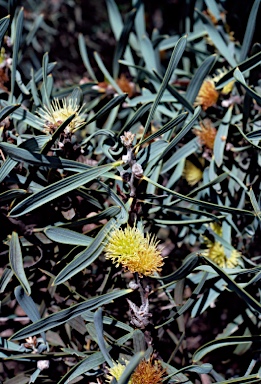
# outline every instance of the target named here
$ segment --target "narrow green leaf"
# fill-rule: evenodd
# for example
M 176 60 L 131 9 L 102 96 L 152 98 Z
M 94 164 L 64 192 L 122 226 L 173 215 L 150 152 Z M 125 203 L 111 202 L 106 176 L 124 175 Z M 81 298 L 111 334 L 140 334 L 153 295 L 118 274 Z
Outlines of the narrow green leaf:
M 81 226 L 92 223 L 97 223 L 105 219 L 112 218 L 119 215 L 121 212 L 121 208 L 118 206 L 112 206 L 93 216 L 81 219 L 67 223 L 62 224 L 55 228 L 64 228 L 62 227 L 71 228 Z M 1 199 L 1 194 L 0 197 Z
M 12 217 L 17 217 L 29 212 L 56 198 L 77 188 L 96 179 L 106 172 L 116 166 L 114 164 L 104 165 L 106 166 L 95 167 L 90 169 L 82 173 L 70 176 L 64 179 L 58 181 L 45 188 L 39 192 L 35 193 L 19 203 L 11 210 L 10 215 Z
M 41 149 L 41 154 L 48 153 L 54 143 L 60 136 L 60 135 L 65 129 L 72 121 L 75 118 L 76 114 L 77 113 L 75 113 L 70 116 L 63 122 L 60 125 L 55 131 L 51 137 L 44 145 Z
M 223 161 L 224 149 L 225 149 L 227 134 L 228 136 L 228 131 L 232 115 L 232 112 L 233 108 L 231 105 L 227 111 L 221 122 L 221 123 L 218 128 L 214 143 L 214 147 L 213 151 L 215 163 L 216 163 L 219 168 L 222 165 Z
M 43 132 L 44 131 L 44 127 L 43 122 L 39 117 L 35 115 L 21 107 L 19 107 L 14 111 L 12 112 L 11 117 L 19 121 L 23 121 L 34 128 L 39 130 Z M 0 100 L 0 105 L 4 107 L 12 105 L 8 103 L 8 102 L 4 100 Z
M 143 134 L 140 140 L 140 142 L 142 142 L 146 134 L 157 107 L 168 84 L 171 77 L 181 58 L 185 49 L 187 40 L 186 36 L 184 36 L 179 39 L 172 53 L 168 66 L 161 85 L 152 106 L 148 117 L 144 128 Z
M 193 105 L 189 102 L 187 98 L 183 96 L 184 95 L 172 85 L 171 84 L 167 84 L 166 88 L 173 97 L 185 108 L 190 112 L 193 113 L 194 111 Z M 163 79 L 155 70 L 153 71 L 157 79 L 159 79 L 161 82 L 162 84 Z M 163 101 L 164 97 L 164 95 L 162 99 Z M 173 102 L 172 99 L 171 102 Z
M 217 210 L 223 212 L 228 212 L 232 214 L 247 215 L 254 216 L 254 213 L 250 211 L 246 210 L 241 210 L 241 209 L 224 206 L 219 205 L 195 199 L 182 195 L 163 186 L 153 181 L 147 177 L 143 175 L 143 179 L 159 188 L 164 190 L 180 199 L 191 203 L 197 205 L 210 209 Z
M 115 291 L 99 296 L 94 297 L 85 301 L 81 303 L 76 304 L 58 312 L 50 315 L 47 317 L 25 327 L 19 331 L 12 335 L 11 339 L 19 340 L 42 332 L 53 328 L 65 323 L 70 320 L 80 315 L 85 311 L 89 310 L 93 310 L 102 306 L 122 296 L 129 294 L 133 290 L 129 289 L 119 290 Z
M 20 244 L 18 236 L 16 232 L 12 232 L 11 241 L 10 239 L 9 258 L 10 264 L 13 271 L 23 288 L 26 292 L 27 296 L 31 294 L 31 288 L 24 271 L 22 253 Z
M 206 344 L 201 347 L 194 353 L 193 358 L 193 362 L 197 362 L 201 360 L 205 355 L 216 349 L 227 346 L 235 345 L 239 345 L 244 343 L 255 342 L 260 342 L 261 340 L 261 335 L 256 335 L 258 336 L 233 336 L 214 340 Z
M 255 374 L 247 376 L 234 378 L 222 381 L 216 382 L 216 384 L 247 384 L 256 383 L 260 383 L 260 378 L 258 374 Z
M 197 298 L 197 297 L 200 293 L 207 278 L 208 273 L 204 273 L 200 281 L 192 293 L 190 298 L 187 300 L 185 304 L 180 307 L 175 308 L 175 311 L 174 309 L 171 311 L 170 318 L 162 324 L 159 325 L 154 328 L 157 329 L 174 321 L 175 320 L 188 310 Z
M 110 25 L 114 34 L 116 40 L 118 41 L 124 25 L 119 11 L 117 6 L 114 0 L 106 0 L 107 9 L 110 22 Z
M 9 15 L 1 19 L 0 20 L 0 48 L 2 45 L 2 41 L 5 34 L 9 25 L 10 19 L 10 15 Z
M 0 112 L 0 121 L 2 121 L 13 112 L 18 108 L 19 108 L 21 104 L 16 104 L 12 105 L 9 105 L 4 107 Z
M 7 190 L 7 191 L 0 194 L 0 204 L 2 204 L 6 202 L 7 201 L 15 199 L 17 197 L 19 197 L 27 193 L 26 190 L 18 189 L 15 189 L 11 190 Z
M 110 197 L 115 203 L 117 205 L 121 208 L 121 210 L 119 214 L 116 216 L 117 224 L 123 224 L 127 223 L 129 217 L 128 210 L 126 206 L 123 202 L 121 198 L 114 192 L 112 188 L 110 188 L 105 184 L 100 181 L 100 183 L 102 186 L 106 191 Z
M 180 280 L 186 277 L 187 276 L 195 269 L 199 262 L 198 252 L 194 252 L 192 253 L 186 257 L 183 263 L 180 268 L 179 268 L 174 272 L 170 274 L 171 275 L 157 277 L 157 278 L 165 282 L 163 283 L 168 283 Z
M 71 383 L 74 379 L 96 368 L 105 362 L 104 355 L 100 352 L 96 352 L 89 356 L 87 357 L 81 361 L 77 364 L 74 365 L 62 378 L 57 384 L 67 384 Z M 107 349 L 109 350 L 112 348 L 110 347 Z
M 48 76 L 48 72 L 47 72 L 49 61 L 49 57 L 48 52 L 46 52 L 43 57 L 42 63 L 42 67 L 43 75 L 42 73 L 43 79 L 43 102 L 50 110 L 51 105 L 50 100 L 50 96 L 47 77 Z
M 80 253 L 68 264 L 66 266 L 56 277 L 53 283 L 55 285 L 61 284 L 85 268 L 93 262 L 101 253 L 106 244 L 106 238 L 109 232 L 113 227 L 117 227 L 117 222 L 112 218 L 110 221 L 106 223 L 96 236 L 91 242 L 85 250 Z
M 17 286 L 14 292 L 16 299 L 23 310 L 25 312 L 32 322 L 35 322 L 41 319 L 41 317 L 37 307 L 33 300 L 31 296 L 27 296 L 22 286 Z M 41 336 L 46 343 L 46 337 L 44 331 L 43 333 L 42 331 Z
M 132 374 L 142 359 L 144 358 L 145 352 L 138 352 L 133 356 L 127 364 L 126 368 L 125 369 L 121 375 L 118 381 L 118 384 L 127 384 Z
M 118 61 L 123 55 L 128 45 L 129 35 L 132 30 L 137 11 L 137 8 L 133 8 L 128 14 L 125 21 L 121 34 L 116 45 L 115 53 L 114 53 L 112 65 L 113 67 L 113 75 L 114 79 L 118 78 L 119 72 L 119 65 Z
M 261 139 L 261 129 L 257 129 L 259 130 L 253 131 L 251 132 L 246 135 L 247 138 L 250 139 Z
M 134 352 L 136 353 L 141 352 L 146 350 L 146 345 L 144 333 L 139 329 L 135 329 L 133 333 L 133 344 Z
M 4 162 L 0 169 L 0 182 L 1 182 L 9 175 L 13 168 L 17 165 L 17 161 L 14 160 L 10 158 L 7 158 Z
M 213 368 L 213 366 L 212 365 L 208 363 L 204 363 L 199 366 L 195 365 L 184 367 L 178 370 L 178 371 L 167 376 L 167 379 L 176 375 L 183 372 L 193 372 L 199 374 L 207 374 L 211 372 Z
M 192 79 L 189 84 L 186 93 L 186 99 L 192 104 L 193 104 L 200 89 L 203 82 L 211 70 L 217 59 L 217 55 L 211 55 L 205 60 L 203 62 L 197 70 L 192 78 Z
M 193 115 L 189 122 L 188 122 L 174 138 L 163 152 L 159 160 L 160 160 L 165 157 L 168 152 L 179 143 L 181 139 L 185 136 L 188 131 L 194 126 L 195 122 L 198 118 L 201 112 L 201 108 L 199 105 L 195 110 Z
M 203 22 L 205 28 L 210 38 L 214 44 L 221 54 L 227 61 L 232 67 L 235 67 L 237 64 L 234 58 L 231 53 L 231 50 L 230 50 L 220 34 L 217 28 L 216 27 L 208 17 L 203 14 L 203 13 L 196 9 L 196 11 Z
M 248 136 L 250 135 L 245 135 L 243 131 L 241 129 L 237 124 L 234 124 L 234 125 L 238 130 L 242 136 L 243 136 L 246 141 L 254 147 L 258 149 L 261 149 L 261 146 L 259 146 L 255 144 L 251 140 L 250 141 Z M 256 138 L 255 136 L 254 138 Z
M 42 80 L 43 78 L 43 71 L 41 67 L 39 70 L 38 69 L 34 75 L 34 83 L 36 84 Z M 52 62 L 54 63 L 49 63 L 47 66 L 47 70 L 46 68 L 47 75 L 51 73 L 55 67 L 56 66 L 56 62 Z M 32 89 L 32 79 L 28 82 L 27 87 L 28 89 Z
M 102 308 L 98 308 L 94 315 L 94 324 L 97 336 L 97 339 L 98 345 L 103 355 L 105 360 L 110 367 L 113 367 L 114 364 L 112 358 L 111 358 L 105 343 L 103 333 L 103 325 Z
M 11 73 L 11 96 L 10 98 L 12 102 L 14 92 L 16 76 L 16 70 L 18 63 L 18 57 L 21 40 L 22 38 L 23 20 L 24 12 L 22 7 L 19 12 L 15 21 L 15 34 L 13 46 L 12 66 Z
M 6 267 L 0 279 L 0 293 L 3 293 L 7 285 L 11 279 L 13 275 L 13 271 L 7 267 Z
M 248 20 L 246 30 L 245 32 L 243 41 L 240 54 L 240 61 L 244 61 L 247 56 L 252 40 L 256 25 L 256 21 L 258 13 L 259 6 L 260 4 L 260 0 L 255 0 L 251 9 Z
M 88 236 L 68 229 L 63 229 L 65 228 L 50 226 L 52 227 L 47 227 L 44 231 L 45 235 L 51 240 L 58 243 L 74 245 L 85 246 L 89 246 L 90 244 L 93 240 L 94 239 Z
M 237 67 L 236 70 L 234 72 L 234 76 L 237 81 L 243 86 L 248 94 L 257 101 L 257 103 L 261 105 L 261 95 L 260 95 L 253 90 L 247 85 L 243 76 L 241 72 Z
M 253 207 L 256 215 L 261 222 L 261 212 L 258 202 L 252 189 L 253 188 L 250 188 L 249 193 L 250 200 Z
M 200 257 L 203 259 L 206 264 L 211 266 L 218 274 L 228 285 L 228 288 L 233 291 L 250 306 L 258 312 L 261 313 L 261 304 L 252 296 L 246 291 L 237 284 L 235 282 L 229 275 L 225 273 L 223 269 L 219 267 L 207 257 L 201 255 Z
M 179 124 L 185 120 L 188 114 L 189 113 L 185 112 L 180 114 L 171 120 L 156 132 L 146 138 L 141 142 L 138 144 L 141 145 L 149 141 L 153 140 L 158 137 L 172 129 Z
M 104 316 L 103 319 L 103 323 L 108 325 L 112 325 L 115 327 L 117 327 L 126 331 L 129 333 L 131 333 L 135 330 L 132 327 L 127 324 L 110 317 L 106 316 Z M 94 323 L 94 313 L 93 313 L 90 311 L 85 311 L 81 316 L 82 318 L 88 322 Z
M 156 52 L 154 49 L 152 41 L 149 38 L 146 33 L 145 31 L 140 37 L 140 49 L 142 53 L 142 57 L 145 62 L 146 66 L 147 69 L 151 72 L 153 72 L 153 70 L 157 70 L 158 73 L 160 69 L 157 62 L 156 56 Z
M 97 79 L 90 63 L 87 50 L 86 47 L 85 41 L 83 36 L 81 32 L 78 36 L 78 40 L 79 48 L 81 56 L 82 59 L 86 69 L 87 69 L 89 76 L 90 74 L 91 79 L 97 82 Z
M 181 147 L 177 149 L 177 151 L 172 155 L 170 157 L 163 165 L 161 173 L 163 174 L 167 172 L 180 162 L 182 160 L 192 154 L 196 152 L 199 148 L 199 142 L 197 137 L 194 138 L 187 143 Z
M 84 125 L 90 124 L 92 122 L 100 118 L 111 111 L 114 108 L 119 105 L 125 100 L 128 95 L 125 93 L 115 97 L 112 99 L 103 107 L 89 120 Z
M 218 90 L 223 88 L 226 84 L 232 80 L 233 80 L 233 74 L 236 68 L 240 68 L 238 69 L 243 73 L 254 68 L 260 64 L 261 58 L 261 52 L 257 53 L 246 60 L 244 62 L 233 68 L 224 74 L 217 82 L 215 88 Z
M 137 110 L 129 121 L 126 122 L 122 129 L 118 132 L 118 136 L 119 136 L 125 131 L 129 131 L 134 124 L 142 118 L 144 114 L 148 111 L 152 104 L 152 102 L 151 102 L 143 104 L 138 110 L 137 108 Z
M 116 82 L 110 74 L 102 61 L 99 54 L 96 52 L 94 52 L 94 57 L 98 66 L 102 72 L 104 76 L 104 77 L 112 86 L 116 92 L 120 95 L 124 94 L 123 93 L 123 92 Z
M 26 37 L 25 41 L 27 46 L 31 44 L 44 18 L 44 15 L 42 14 L 38 15 L 37 15 L 31 28 L 27 36 Z

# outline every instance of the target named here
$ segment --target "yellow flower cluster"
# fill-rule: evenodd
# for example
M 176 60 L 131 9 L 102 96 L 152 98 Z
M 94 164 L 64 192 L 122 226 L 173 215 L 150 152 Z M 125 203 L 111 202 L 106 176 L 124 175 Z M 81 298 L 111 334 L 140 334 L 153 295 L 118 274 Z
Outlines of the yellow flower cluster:
M 142 360 L 135 370 L 127 384 L 161 384 L 164 376 L 166 372 L 163 368 L 158 361 L 152 362 L 152 359 L 145 361 L 147 360 Z M 109 368 L 109 373 L 106 382 L 111 383 L 115 377 L 118 382 L 126 367 L 127 366 L 120 363 L 118 361 L 113 367 Z
M 186 160 L 184 169 L 183 174 L 186 180 L 190 186 L 194 186 L 196 184 L 202 179 L 203 173 L 202 169 L 199 168 L 195 165 L 189 160 Z M 199 159 L 200 163 L 203 163 L 202 159 Z
M 203 110 L 205 110 L 212 106 L 216 104 L 217 101 L 219 96 L 219 92 L 215 89 L 215 84 L 213 80 L 211 79 L 205 79 L 199 91 L 198 95 L 194 104 L 196 106 L 200 105 L 201 106 Z
M 202 145 L 204 145 L 211 150 L 213 150 L 214 146 L 215 139 L 217 132 L 216 128 L 212 125 L 212 123 L 210 119 L 205 119 L 201 122 L 200 123 L 200 128 L 202 129 L 194 129 L 193 132 L 195 134 L 198 136 L 200 141 Z
M 140 276 L 144 275 L 146 276 L 151 275 L 155 272 L 160 272 L 163 265 L 163 259 L 160 252 L 157 248 L 158 241 L 156 241 L 154 236 L 151 237 L 149 234 L 144 235 L 137 227 L 132 227 L 128 226 L 124 230 L 120 229 L 116 229 L 110 234 L 109 241 L 105 248 L 105 256 L 118 266 L 121 264 L 125 269 L 133 273 L 137 272 Z
M 213 242 L 206 237 L 204 238 L 205 242 L 208 248 L 208 249 L 203 252 L 203 255 L 208 257 L 221 268 L 234 268 L 239 264 L 240 258 L 240 254 L 237 250 L 233 249 L 230 254 L 229 257 L 226 255 L 225 249 L 224 247 L 220 242 L 216 241 Z M 210 226 L 213 231 L 220 236 L 222 236 L 222 228 L 216 223 L 211 223 Z

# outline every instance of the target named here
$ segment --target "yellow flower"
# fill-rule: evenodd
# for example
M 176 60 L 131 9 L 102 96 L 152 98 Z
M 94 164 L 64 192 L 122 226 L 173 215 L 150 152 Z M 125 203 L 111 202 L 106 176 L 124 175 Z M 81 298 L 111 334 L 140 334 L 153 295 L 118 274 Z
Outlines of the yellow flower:
M 195 166 L 190 160 L 186 160 L 184 169 L 183 174 L 186 180 L 190 186 L 193 186 L 199 182 L 202 178 L 203 173 L 201 169 Z
M 205 110 L 214 105 L 215 105 L 218 99 L 219 95 L 218 91 L 215 89 L 215 85 L 213 80 L 211 79 L 205 79 L 199 91 L 198 95 L 194 104 L 196 106 L 200 105 L 201 106 L 203 110 Z
M 127 366 L 122 364 L 118 362 L 116 363 L 115 363 L 113 367 L 109 368 L 109 374 L 106 375 L 106 382 L 110 383 L 112 382 L 114 378 L 118 381 L 122 375 L 126 367 Z M 128 382 L 128 384 L 134 384 L 131 379 Z
M 211 120 L 209 119 L 204 119 L 202 123 L 201 121 L 200 124 L 201 129 L 194 129 L 193 132 L 198 136 L 201 143 L 210 149 L 213 150 L 214 146 L 214 143 L 217 132 L 216 128 L 212 126 Z
M 154 236 L 151 237 L 149 234 L 144 235 L 138 228 L 129 226 L 124 229 L 115 229 L 110 235 L 108 244 L 105 248 L 105 256 L 118 266 L 120 264 L 127 270 L 133 273 L 137 272 L 140 276 L 144 275 L 146 276 L 151 275 L 155 272 L 160 272 L 163 264 L 163 259 L 160 252 L 157 248 L 158 241 L 156 241 Z
M 232 80 L 222 88 L 221 93 L 225 95 L 230 94 L 232 90 L 235 83 L 235 82 L 236 81 Z M 225 76 L 228 71 L 224 68 L 222 69 L 218 69 L 217 71 L 217 75 L 213 77 L 214 84 L 215 83 L 217 83 L 221 78 Z
M 204 237 L 206 245 L 207 245 L 208 249 L 204 251 L 203 250 L 203 255 L 208 257 L 221 268 L 232 268 L 236 267 L 239 263 L 241 256 L 239 252 L 237 250 L 233 249 L 228 257 L 226 254 L 225 249 L 223 245 L 220 242 L 216 241 L 213 242 L 206 237 Z M 211 223 L 210 226 L 211 228 L 217 235 L 222 236 L 222 228 L 216 223 Z
M 152 362 L 152 359 L 145 361 L 147 360 L 142 360 L 137 367 L 128 382 L 128 384 L 161 384 L 164 376 L 166 372 L 163 368 L 158 361 Z M 107 382 L 111 383 L 115 377 L 118 382 L 126 367 L 118 362 L 113 367 L 109 369 L 109 373 L 107 376 Z
M 62 106 L 60 103 L 58 98 L 54 98 L 54 99 L 50 105 L 50 107 L 46 106 L 38 110 L 38 114 L 44 122 L 44 127 L 45 125 L 47 131 L 54 131 L 68 118 L 72 115 L 75 114 L 74 118 L 69 124 L 64 131 L 67 133 L 74 131 L 79 128 L 84 124 L 83 111 L 83 107 L 84 106 L 80 107 L 77 102 L 77 98 L 62 98 Z

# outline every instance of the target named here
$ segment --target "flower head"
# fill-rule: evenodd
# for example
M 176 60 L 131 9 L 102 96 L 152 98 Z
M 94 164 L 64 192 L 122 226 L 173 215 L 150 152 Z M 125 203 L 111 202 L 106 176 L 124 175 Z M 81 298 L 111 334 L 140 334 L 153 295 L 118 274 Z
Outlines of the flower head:
M 190 186 L 193 186 L 199 182 L 202 178 L 203 173 L 202 170 L 195 165 L 189 160 L 186 160 L 184 169 L 183 174 L 186 180 Z
M 73 131 L 79 128 L 84 124 L 83 111 L 83 106 L 81 107 L 79 106 L 76 98 L 62 98 L 62 106 L 56 97 L 49 106 L 45 106 L 39 109 L 37 113 L 44 121 L 44 125 L 47 131 L 53 131 L 59 127 L 65 120 L 75 113 L 75 116 L 66 128 L 65 132 L 68 133 Z
M 237 266 L 240 262 L 240 254 L 237 250 L 233 249 L 228 257 L 226 253 L 224 247 L 220 242 L 216 241 L 212 242 L 211 240 L 206 237 L 204 239 L 208 249 L 203 252 L 204 256 L 208 257 L 221 268 L 233 268 Z M 217 235 L 222 236 L 222 228 L 216 223 L 211 223 L 210 226 L 211 228 Z
M 163 259 L 160 252 L 157 248 L 158 243 L 155 239 L 155 237 L 148 234 L 144 235 L 142 231 L 135 227 L 131 227 L 127 226 L 124 230 L 120 229 L 115 229 L 111 234 L 107 245 L 105 248 L 105 256 L 118 266 L 121 264 L 126 269 L 133 273 L 136 272 L 141 276 L 143 275 L 147 276 L 152 274 L 155 272 L 160 272 L 163 264 Z
M 208 148 L 212 150 L 213 150 L 214 146 L 214 143 L 217 132 L 216 128 L 213 126 L 210 119 L 204 119 L 202 123 L 201 121 L 200 124 L 201 129 L 194 129 L 193 131 L 199 138 L 200 142 Z
M 219 95 L 218 91 L 215 89 L 215 85 L 213 80 L 211 79 L 205 79 L 199 91 L 198 95 L 194 104 L 197 106 L 199 105 L 202 106 L 202 109 L 205 110 L 214 105 L 215 105 L 218 99 Z
M 215 84 L 216 83 L 225 76 L 228 72 L 229 71 L 224 68 L 220 69 L 217 69 L 217 74 L 213 77 L 212 81 L 213 80 Z M 232 90 L 235 83 L 235 82 L 236 81 L 232 80 L 223 87 L 221 91 L 222 94 L 226 95 L 230 93 L 231 93 Z
M 164 368 L 161 365 L 159 361 L 152 362 L 151 357 L 148 361 L 142 360 L 137 367 L 128 382 L 128 384 L 161 384 L 164 376 L 166 372 Z M 118 381 L 123 373 L 127 365 L 123 365 L 118 362 L 111 368 L 109 368 L 109 373 L 107 376 L 107 382 L 111 383 L 115 377 L 117 381 Z

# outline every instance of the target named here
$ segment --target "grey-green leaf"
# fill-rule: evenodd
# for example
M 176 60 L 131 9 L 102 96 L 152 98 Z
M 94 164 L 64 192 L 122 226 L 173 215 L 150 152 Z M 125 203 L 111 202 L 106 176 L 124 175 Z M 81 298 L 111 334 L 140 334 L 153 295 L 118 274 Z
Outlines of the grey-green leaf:
M 94 239 L 88 236 L 68 229 L 52 226 L 51 227 L 47 227 L 44 231 L 44 232 L 49 239 L 55 242 L 66 244 L 82 246 L 89 246 L 89 245 L 93 240 Z
M 9 15 L 1 19 L 0 20 L 0 46 L 1 48 L 3 38 L 6 32 L 9 25 L 10 19 L 10 15 Z
M 94 261 L 101 253 L 106 243 L 106 238 L 109 232 L 112 228 L 117 226 L 115 219 L 111 219 L 108 223 L 106 223 L 93 240 L 87 248 L 76 256 L 57 276 L 54 281 L 54 285 L 60 284 L 66 281 L 77 273 L 84 269 Z
M 27 295 L 31 295 L 31 288 L 24 271 L 22 253 L 18 235 L 16 232 L 13 232 L 11 238 L 10 242 L 9 255 L 10 264 L 13 271 L 15 275 L 19 281 L 25 291 L 26 291 Z
M 118 384 L 124 384 L 128 383 L 128 381 L 133 372 L 136 368 L 140 362 L 143 358 L 145 354 L 145 352 L 138 352 L 131 358 L 122 374 L 121 375 L 119 381 L 118 379 Z
M 97 341 L 100 349 L 103 355 L 105 360 L 110 367 L 114 366 L 112 358 L 110 356 L 104 340 L 103 331 L 103 325 L 102 308 L 98 308 L 94 315 L 94 324 L 97 336 Z
M 230 107 L 223 118 L 221 124 L 220 124 L 215 138 L 214 145 L 213 154 L 214 152 L 214 158 L 217 165 L 219 167 L 222 165 L 223 161 L 223 156 L 226 143 L 226 139 L 228 134 L 229 125 L 231 120 L 232 114 L 232 107 Z
M 250 48 L 250 47 L 255 29 L 256 24 L 256 20 L 260 3 L 260 0 L 255 0 L 248 18 L 247 27 L 245 32 L 243 41 L 240 54 L 240 61 L 245 60 L 246 57 Z
M 14 292 L 16 299 L 21 307 L 33 323 L 41 319 L 41 317 L 37 307 L 33 300 L 31 296 L 27 296 L 22 286 L 17 286 Z M 41 335 L 45 342 L 46 340 L 45 333 L 43 332 L 42 331 Z
M 19 340 L 42 332 L 53 328 L 65 323 L 70 320 L 80 315 L 84 312 L 88 310 L 93 310 L 102 306 L 122 296 L 129 294 L 133 290 L 129 289 L 123 290 L 118 290 L 99 296 L 93 297 L 81 303 L 72 306 L 66 309 L 62 310 L 36 322 L 24 328 L 12 335 L 11 339 Z
M 206 344 L 201 347 L 194 353 L 193 358 L 193 362 L 196 362 L 201 360 L 205 355 L 218 348 L 228 346 L 234 345 L 238 345 L 243 343 L 256 342 L 260 342 L 261 340 L 261 336 L 232 336 L 230 337 L 222 338 L 214 340 Z
M 99 177 L 103 174 L 111 169 L 116 165 L 110 164 L 105 166 L 95 167 L 90 169 L 82 173 L 70 176 L 64 179 L 54 183 L 48 186 L 39 192 L 35 193 L 16 205 L 10 212 L 10 216 L 17 217 L 29 212 L 56 198 L 77 188 Z

